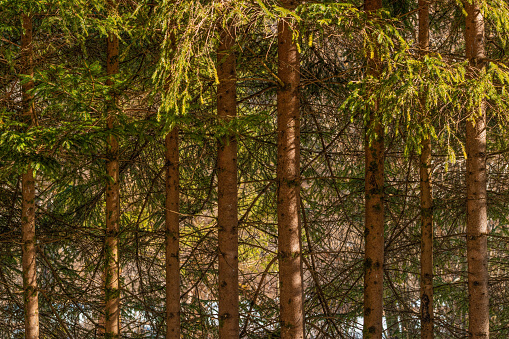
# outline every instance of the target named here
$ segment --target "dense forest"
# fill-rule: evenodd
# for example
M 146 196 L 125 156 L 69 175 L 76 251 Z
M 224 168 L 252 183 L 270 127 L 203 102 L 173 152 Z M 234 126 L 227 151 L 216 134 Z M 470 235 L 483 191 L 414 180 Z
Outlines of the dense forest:
M 346 2 L 310 0 L 0 0 L 0 338 L 286 338 L 509 338 L 509 2 L 502 0 L 354 0 Z

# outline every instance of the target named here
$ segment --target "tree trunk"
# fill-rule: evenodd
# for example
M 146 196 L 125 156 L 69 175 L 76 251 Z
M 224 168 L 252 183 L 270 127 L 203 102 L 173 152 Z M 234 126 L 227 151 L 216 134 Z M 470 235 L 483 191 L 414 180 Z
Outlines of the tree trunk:
M 485 102 L 481 102 L 481 115 L 477 108 L 472 109 L 466 128 L 466 142 L 467 164 L 466 178 L 467 192 L 467 225 L 466 229 L 467 243 L 468 277 L 469 305 L 469 338 L 489 338 L 489 309 L 487 233 L 487 199 L 486 192 L 487 188 L 486 169 L 486 121 Z M 473 3 L 464 2 L 467 15 L 465 36 L 466 42 L 466 55 L 469 60 L 472 73 L 478 72 L 484 65 L 485 52 L 484 47 L 484 20 L 478 2 L 474 1 Z
M 420 283 L 421 293 L 421 339 L 431 339 L 434 337 L 433 330 L 434 325 L 433 306 L 433 209 L 431 171 L 431 139 L 429 133 L 426 138 L 423 140 L 420 161 L 421 219 L 421 279 Z M 419 0 L 419 46 L 422 56 L 427 53 L 429 46 L 429 4 L 428 0 Z M 424 119 L 428 117 L 425 111 L 424 98 L 421 98 L 421 113 Z
M 26 172 L 22 176 L 22 218 L 21 222 L 22 232 L 22 260 L 23 288 L 25 319 L 25 339 L 34 339 L 39 338 L 39 317 L 38 294 L 36 267 L 36 248 L 35 225 L 35 185 L 32 167 L 29 162 Z M 22 26 L 23 30 L 21 52 L 22 69 L 23 74 L 33 76 L 32 21 L 30 15 L 22 14 Z M 34 122 L 33 96 L 27 92 L 34 88 L 33 80 L 22 85 L 22 103 L 23 107 L 22 118 L 30 127 Z
M 363 332 L 364 338 L 382 338 L 383 294 L 384 235 L 384 131 L 380 119 L 377 102 L 371 113 L 366 127 L 365 146 L 365 251 L 364 274 L 364 328 Z M 376 55 L 368 61 L 368 73 L 376 77 L 379 73 L 379 57 Z M 366 0 L 364 7 L 368 14 L 381 8 L 381 0 Z M 375 134 L 370 138 L 368 130 Z
M 174 127 L 172 131 L 167 134 L 165 142 L 166 146 L 166 199 L 165 212 L 166 234 L 166 322 L 167 326 L 166 339 L 180 339 L 180 283 L 179 240 L 179 160 L 178 137 L 178 128 Z
M 433 308 L 433 217 L 431 175 L 431 145 L 429 136 L 423 142 L 420 159 L 421 217 L 421 288 L 421 338 L 430 339 L 434 337 L 433 332 L 434 323 Z
M 108 136 L 107 165 L 106 163 L 108 177 L 106 187 L 106 228 L 105 253 L 105 338 L 119 338 L 120 320 L 119 260 L 118 245 L 119 221 L 120 217 L 119 186 L 119 169 L 118 152 L 119 150 L 118 139 L 113 133 Z M 119 41 L 117 36 L 110 33 L 107 39 L 107 74 L 110 76 L 117 74 L 119 69 Z M 107 127 L 111 130 L 116 124 L 115 99 L 113 98 L 108 109 Z M 108 79 L 108 85 L 113 85 L 112 81 Z
M 297 339 L 304 338 L 304 320 L 302 270 L 301 233 L 299 215 L 300 187 L 300 100 L 299 95 L 300 73 L 300 56 L 296 44 L 292 39 L 292 29 L 290 25 L 292 17 L 281 18 L 278 24 L 278 76 L 282 83 L 277 92 L 277 208 L 278 222 L 278 254 L 280 277 L 280 305 L 281 339 Z M 286 9 L 293 10 L 297 6 L 297 1 L 283 1 L 283 5 Z
M 229 134 L 219 140 L 218 151 L 218 234 L 219 252 L 219 338 L 239 338 L 239 300 L 238 277 L 238 213 L 237 208 L 238 204 L 237 191 L 237 144 L 235 135 Z M 235 28 L 230 25 L 226 28 L 220 28 L 220 41 L 217 53 L 218 73 L 219 82 L 217 92 L 217 112 L 220 123 L 226 123 L 232 120 L 236 115 L 236 57 L 233 50 L 235 43 Z

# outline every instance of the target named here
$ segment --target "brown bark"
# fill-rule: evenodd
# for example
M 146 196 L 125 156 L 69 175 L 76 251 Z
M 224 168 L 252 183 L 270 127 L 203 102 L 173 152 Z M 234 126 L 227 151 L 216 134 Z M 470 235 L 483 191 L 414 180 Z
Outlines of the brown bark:
M 364 289 L 364 338 L 382 338 L 383 292 L 384 237 L 384 194 L 383 190 L 384 180 L 384 151 L 383 128 L 379 121 L 374 121 L 372 117 L 372 125 L 374 125 L 374 131 L 377 135 L 370 145 L 369 137 L 366 135 L 365 148 L 366 146 L 365 163 L 365 238 Z
M 108 136 L 107 162 L 106 166 L 108 178 L 106 185 L 106 228 L 105 251 L 105 272 L 104 276 L 105 286 L 105 308 L 104 312 L 105 322 L 105 338 L 119 338 L 120 322 L 120 301 L 119 278 L 119 263 L 118 240 L 120 212 L 119 189 L 119 166 L 118 153 L 119 147 L 117 138 L 113 133 Z M 111 76 L 118 73 L 119 67 L 119 41 L 116 35 L 110 34 L 107 39 L 107 74 Z M 108 129 L 113 129 L 116 123 L 115 100 L 115 94 L 109 105 L 107 124 Z M 108 85 L 112 86 L 112 82 L 108 80 Z
M 22 232 L 22 262 L 23 288 L 25 319 L 25 338 L 30 339 L 34 339 L 39 338 L 39 317 L 38 294 L 36 263 L 35 209 L 35 185 L 33 172 L 30 162 L 27 167 L 27 171 L 22 176 L 22 218 L 21 222 Z M 32 21 L 30 15 L 22 14 L 22 26 L 23 30 L 21 51 L 22 71 L 23 74 L 32 76 L 33 72 Z M 34 110 L 32 101 L 33 99 L 32 95 L 28 93 L 34 86 L 33 80 L 22 85 L 22 104 L 23 106 L 22 119 L 30 126 L 34 124 Z
M 166 339 L 180 339 L 180 281 L 179 242 L 179 160 L 178 137 L 178 128 L 174 127 L 172 131 L 167 134 L 165 142 L 166 148 L 166 193 L 165 212 L 166 234 L 166 322 L 167 326 Z
M 421 338 L 429 339 L 434 337 L 433 332 L 434 321 L 433 308 L 433 218 L 431 172 L 431 145 L 429 137 L 423 141 L 420 160 L 421 217 L 421 287 Z
M 433 209 L 431 171 L 431 140 L 429 135 L 423 140 L 420 161 L 421 219 L 421 280 L 420 282 L 421 296 L 420 300 L 421 304 L 421 339 L 432 339 L 434 336 L 433 329 L 434 325 L 433 302 Z M 428 0 L 419 0 L 419 47 L 423 56 L 427 53 L 429 46 L 429 4 Z M 425 111 L 424 98 L 421 98 L 421 113 L 424 119 L 428 117 Z
M 35 196 L 35 186 L 34 182 L 33 171 L 29 165 L 27 172 L 22 175 L 22 225 L 23 253 L 22 257 L 23 273 L 24 306 L 25 310 L 25 337 L 28 339 L 39 338 L 39 320 L 38 299 L 36 265 L 36 249 L 35 226 L 35 206 L 34 202 Z
M 364 338 L 382 338 L 383 294 L 384 235 L 384 132 L 381 123 L 377 104 L 375 104 L 366 128 L 365 145 L 365 251 L 364 274 L 364 324 L 363 334 Z M 377 55 L 368 60 L 368 74 L 376 77 L 379 73 L 379 59 Z M 368 14 L 381 8 L 381 0 L 366 0 L 364 7 Z M 369 129 L 374 136 L 370 138 Z
M 300 186 L 300 100 L 299 95 L 300 73 L 300 56 L 296 44 L 292 39 L 292 29 L 290 25 L 293 19 L 289 16 L 281 19 L 278 24 L 278 77 L 282 83 L 277 93 L 277 201 L 278 229 L 278 254 L 280 277 L 280 307 L 281 339 L 293 339 L 304 338 L 304 322 L 301 242 L 301 232 L 299 216 Z M 298 3 L 294 1 L 284 1 L 283 6 L 287 9 L 293 10 Z
M 481 105 L 481 115 L 479 116 L 478 107 L 468 113 L 472 116 L 467 120 L 466 135 L 467 169 L 466 174 L 467 196 L 467 225 L 466 229 L 467 243 L 468 278 L 469 304 L 469 327 L 468 332 L 469 338 L 489 338 L 489 302 L 488 281 L 489 277 L 488 270 L 487 233 L 487 199 L 486 192 L 487 188 L 486 167 L 486 122 L 485 101 Z M 472 3 L 464 2 L 467 15 L 465 36 L 466 44 L 466 55 L 469 61 L 473 76 L 483 67 L 485 54 L 484 43 L 484 20 L 477 0 Z
M 238 277 L 238 221 L 237 172 L 237 144 L 235 135 L 227 134 L 220 139 L 218 147 L 218 228 L 219 258 L 219 338 L 239 338 L 239 300 Z M 220 28 L 220 41 L 217 52 L 218 72 L 219 82 L 217 92 L 217 112 L 220 122 L 227 123 L 236 116 L 236 57 L 233 50 L 235 43 L 235 31 L 232 25 L 225 28 Z

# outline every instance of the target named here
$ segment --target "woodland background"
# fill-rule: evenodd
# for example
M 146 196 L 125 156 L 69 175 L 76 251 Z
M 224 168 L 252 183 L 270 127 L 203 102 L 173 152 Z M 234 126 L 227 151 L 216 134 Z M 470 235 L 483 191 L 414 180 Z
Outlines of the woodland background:
M 30 163 L 35 172 L 35 210 L 40 329 L 41 338 L 93 338 L 101 335 L 100 313 L 104 312 L 105 198 L 109 141 L 113 135 L 118 141 L 120 200 L 119 242 L 121 337 L 158 338 L 165 336 L 165 135 L 178 126 L 179 142 L 181 329 L 184 338 L 213 338 L 218 336 L 217 152 L 225 135 L 234 135 L 238 146 L 238 181 L 240 336 L 248 338 L 279 338 L 278 235 L 276 212 L 276 92 L 280 84 L 277 74 L 277 21 L 283 17 L 292 18 L 293 38 L 300 52 L 301 174 L 300 212 L 306 337 L 313 338 L 362 338 L 363 309 L 365 132 L 369 134 L 369 111 L 376 100 L 385 134 L 385 260 L 383 268 L 383 322 L 385 338 L 419 338 L 421 216 L 419 178 L 421 144 L 426 135 L 431 135 L 432 152 L 435 337 L 442 338 L 467 337 L 468 311 L 466 240 L 465 123 L 482 99 L 487 101 L 488 245 L 491 337 L 509 337 L 509 208 L 508 99 L 509 5 L 503 0 L 480 1 L 485 23 L 486 68 L 481 77 L 469 78 L 464 39 L 465 11 L 460 0 L 429 1 L 430 47 L 424 57 L 417 46 L 418 22 L 416 0 L 385 0 L 379 13 L 367 18 L 362 2 L 306 1 L 291 12 L 272 0 L 240 1 L 167 1 L 123 0 L 113 5 L 101 0 L 0 1 L 0 338 L 23 338 L 25 329 L 22 269 L 22 178 Z M 216 117 L 218 28 L 232 22 L 235 33 L 237 118 L 224 122 Z M 33 74 L 27 74 L 21 45 L 23 16 L 32 20 Z M 119 38 L 119 73 L 106 74 L 107 35 Z M 367 60 L 376 56 L 383 65 L 382 75 L 373 78 L 367 71 Z M 31 120 L 24 119 L 26 89 L 35 110 Z M 112 98 L 116 98 L 114 126 L 107 123 Z M 422 105 L 423 88 L 429 93 Z

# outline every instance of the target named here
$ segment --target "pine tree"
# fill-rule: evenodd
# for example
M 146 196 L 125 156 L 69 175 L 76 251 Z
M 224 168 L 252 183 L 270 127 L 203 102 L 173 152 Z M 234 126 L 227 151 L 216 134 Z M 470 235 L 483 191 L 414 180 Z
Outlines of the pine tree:
M 35 193 L 35 183 L 34 172 L 30 163 L 28 162 L 26 172 L 22 174 L 22 215 L 21 219 L 22 237 L 22 248 L 23 288 L 25 319 L 25 338 L 30 339 L 39 339 L 39 306 L 36 261 L 36 246 Z M 32 19 L 30 14 L 24 13 L 22 16 L 22 30 L 23 28 L 21 50 L 23 74 L 28 76 L 33 77 L 33 51 L 32 28 Z M 22 104 L 23 108 L 22 117 L 27 126 L 33 126 L 35 122 L 33 102 L 33 96 L 30 91 L 34 89 L 34 82 L 30 80 L 22 85 Z
M 377 100 L 372 107 L 366 127 L 365 140 L 365 246 L 364 273 L 364 327 L 363 334 L 365 339 L 382 338 L 383 292 L 384 246 L 384 129 L 382 123 Z M 380 57 L 375 53 L 367 62 L 367 76 L 378 77 L 380 73 Z M 364 9 L 369 17 L 373 17 L 375 12 L 380 9 L 382 5 L 381 0 L 369 0 L 364 2 Z
M 433 329 L 434 325 L 433 306 L 433 211 L 432 190 L 431 167 L 431 135 L 428 133 L 422 142 L 422 146 L 420 158 L 420 184 L 421 216 L 421 269 L 420 286 L 421 290 L 420 294 L 421 328 L 421 338 L 426 339 L 432 339 L 434 336 Z M 418 4 L 419 26 L 418 42 L 421 56 L 424 56 L 428 52 L 429 46 L 429 2 L 426 0 L 419 0 Z M 421 113 L 424 120 L 429 118 L 428 114 L 425 110 L 426 105 L 424 96 L 422 96 L 420 101 Z
M 300 55 L 296 43 L 293 39 L 292 16 L 287 16 L 279 19 L 278 26 L 278 77 L 281 82 L 277 92 L 277 202 L 278 228 L 278 253 L 279 267 L 281 339 L 299 339 L 304 338 L 304 321 L 303 298 L 301 232 L 299 211 L 300 201 L 300 98 L 299 94 L 300 78 Z M 283 1 L 283 7 L 287 10 L 291 11 L 295 9 L 298 3 L 297 1 Z
M 107 114 L 107 127 L 110 132 L 107 142 L 108 144 L 106 170 L 108 176 L 106 186 L 106 234 L 104 251 L 105 255 L 105 270 L 104 274 L 105 294 L 105 307 L 104 312 L 105 322 L 105 337 L 109 339 L 119 338 L 120 334 L 120 287 L 119 250 L 118 245 L 120 214 L 119 171 L 119 144 L 118 139 L 113 130 L 117 124 L 116 111 L 116 101 L 115 89 L 112 88 L 110 93 L 111 97 Z M 112 79 L 119 71 L 119 40 L 115 33 L 109 32 L 107 39 L 107 73 L 110 78 L 107 83 L 110 87 L 115 85 Z
M 166 327 L 167 325 L 166 336 L 167 339 L 179 339 L 181 331 L 180 328 L 180 273 L 179 250 L 179 154 L 178 127 L 175 126 L 166 136 L 165 141 L 166 174 L 165 185 L 165 191 L 166 195 L 165 204 L 166 251 Z
M 218 214 L 219 296 L 219 338 L 239 338 L 239 322 L 238 243 L 238 209 L 237 186 L 237 145 L 236 136 L 229 132 L 219 140 L 217 160 L 218 174 Z M 219 35 L 220 39 L 217 51 L 217 72 L 219 82 L 217 92 L 217 112 L 220 123 L 228 126 L 236 116 L 237 105 L 236 98 L 236 56 L 234 51 L 236 32 L 232 22 L 226 22 L 224 27 L 219 27 Z
M 467 196 L 467 223 L 466 227 L 467 247 L 468 277 L 469 307 L 469 323 L 468 334 L 469 338 L 489 338 L 489 298 L 488 283 L 489 275 L 488 271 L 487 224 L 487 210 L 486 135 L 486 103 L 483 99 L 478 108 L 471 109 L 466 124 L 466 151 L 467 157 L 466 174 Z M 466 13 L 466 28 L 465 32 L 466 48 L 466 56 L 469 62 L 470 77 L 474 77 L 481 72 L 485 64 L 485 45 L 484 19 L 478 1 L 464 2 Z

